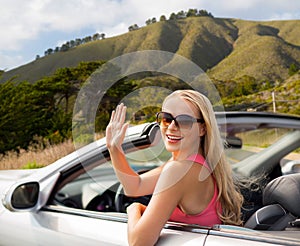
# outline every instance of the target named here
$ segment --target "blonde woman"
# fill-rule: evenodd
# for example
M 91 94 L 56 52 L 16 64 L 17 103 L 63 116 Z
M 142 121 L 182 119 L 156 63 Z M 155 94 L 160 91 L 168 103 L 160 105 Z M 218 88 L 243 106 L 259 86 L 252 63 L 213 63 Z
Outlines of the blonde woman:
M 226 161 L 223 150 L 223 146 L 211 103 L 206 97 L 197 91 L 189 90 L 180 90 L 174 92 L 164 99 L 162 111 L 157 114 L 157 121 L 161 129 L 161 133 L 166 149 L 173 154 L 171 159 L 161 166 L 146 173 L 139 175 L 131 169 L 121 147 L 128 125 L 125 121 L 126 107 L 122 104 L 113 111 L 110 122 L 106 130 L 107 145 L 116 174 L 123 186 L 127 196 L 140 196 L 153 194 L 147 207 L 138 203 L 134 203 L 127 208 L 128 220 L 128 240 L 130 245 L 154 245 L 157 241 L 164 225 L 168 220 L 178 222 L 196 224 L 204 226 L 211 226 L 219 224 L 241 225 L 241 208 L 243 200 L 242 196 L 234 184 L 230 165 Z

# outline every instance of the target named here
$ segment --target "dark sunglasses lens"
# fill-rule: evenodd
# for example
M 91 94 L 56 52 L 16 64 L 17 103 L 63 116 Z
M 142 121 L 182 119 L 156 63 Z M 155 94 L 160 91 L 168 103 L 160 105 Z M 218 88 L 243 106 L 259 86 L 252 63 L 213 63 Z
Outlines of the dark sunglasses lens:
M 171 124 L 171 123 L 173 119 L 173 118 L 170 114 L 161 112 L 157 114 L 157 122 L 162 126 L 166 127 Z
M 193 118 L 187 115 L 178 115 L 180 116 L 176 117 L 176 120 L 178 124 L 181 129 L 190 129 L 192 127 L 194 120 L 193 122 Z

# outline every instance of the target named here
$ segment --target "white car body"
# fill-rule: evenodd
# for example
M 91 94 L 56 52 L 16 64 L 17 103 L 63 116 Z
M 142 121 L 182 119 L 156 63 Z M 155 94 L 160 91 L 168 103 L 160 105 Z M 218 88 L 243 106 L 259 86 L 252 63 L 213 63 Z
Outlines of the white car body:
M 65 186 L 64 181 L 72 183 L 72 173 L 90 171 L 81 166 L 90 166 L 90 160 L 97 157 L 95 162 L 104 163 L 107 157 L 107 153 L 104 138 L 67 156 L 44 168 L 31 170 L 0 170 L 0 193 L 1 197 L 0 210 L 0 245 L 6 246 L 17 245 L 26 245 L 30 246 L 41 245 L 127 245 L 127 214 L 114 211 L 110 212 L 92 211 L 79 208 L 70 207 L 51 202 L 58 196 Z M 208 246 L 217 245 L 300 245 L 300 231 L 288 233 L 261 231 L 240 227 L 221 225 L 217 225 L 213 228 L 208 228 L 169 222 L 162 231 L 157 245 L 204 245 Z M 37 187 L 36 199 L 31 206 L 18 207 L 13 204 L 22 204 L 28 197 L 22 198 L 24 190 L 29 191 Z M 127 133 L 131 143 L 138 139 L 143 138 L 141 134 L 151 123 L 142 126 L 134 127 Z M 88 201 L 95 197 L 94 193 L 90 190 L 80 197 L 84 207 Z M 241 121 L 245 118 L 239 118 L 231 117 L 227 123 L 235 124 L 235 120 Z M 291 119 L 288 125 L 300 123 L 300 118 Z M 89 189 L 94 185 L 88 182 L 82 189 Z M 298 129 L 296 137 L 300 136 Z M 152 124 L 151 128 L 158 127 Z

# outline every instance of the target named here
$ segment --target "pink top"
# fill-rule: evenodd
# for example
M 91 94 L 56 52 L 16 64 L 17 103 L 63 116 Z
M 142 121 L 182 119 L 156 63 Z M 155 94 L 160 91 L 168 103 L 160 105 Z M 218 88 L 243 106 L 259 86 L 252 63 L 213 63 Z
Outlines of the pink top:
M 222 210 L 221 205 L 219 201 L 217 201 L 218 191 L 216 184 L 216 182 L 214 182 L 214 194 L 210 202 L 206 208 L 200 213 L 195 215 L 190 215 L 186 214 L 178 207 L 176 207 L 171 216 L 169 220 L 171 221 L 184 223 L 189 224 L 196 224 L 198 225 L 211 227 L 215 224 L 220 224 L 222 223 L 217 213 L 217 208 L 221 212 Z M 198 154 L 196 154 L 189 157 L 188 160 L 190 160 L 200 164 L 210 170 L 210 168 L 206 162 L 203 156 Z

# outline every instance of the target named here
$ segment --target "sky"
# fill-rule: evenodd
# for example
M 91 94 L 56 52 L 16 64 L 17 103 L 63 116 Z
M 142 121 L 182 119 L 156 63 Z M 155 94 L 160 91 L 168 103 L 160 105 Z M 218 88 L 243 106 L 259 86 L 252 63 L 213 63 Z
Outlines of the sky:
M 165 15 L 168 19 L 171 13 L 177 13 L 182 10 L 187 11 L 191 9 L 205 10 L 217 18 L 233 18 L 257 21 L 282 20 L 300 19 L 300 0 L 294 0 L 184 0 L 26 0 L 0 0 L 0 70 L 7 71 L 35 60 L 37 55 L 43 56 L 45 51 L 49 48 L 54 48 L 68 41 L 91 36 L 96 33 L 104 33 L 106 38 L 116 36 L 128 32 L 128 27 L 136 23 L 140 27 L 145 26 L 145 20 L 155 17 L 158 21 L 161 15 Z

